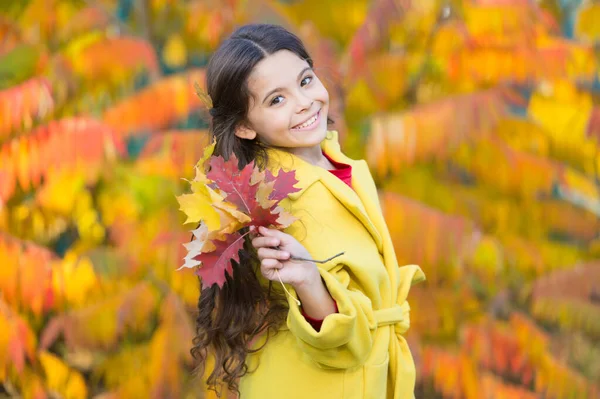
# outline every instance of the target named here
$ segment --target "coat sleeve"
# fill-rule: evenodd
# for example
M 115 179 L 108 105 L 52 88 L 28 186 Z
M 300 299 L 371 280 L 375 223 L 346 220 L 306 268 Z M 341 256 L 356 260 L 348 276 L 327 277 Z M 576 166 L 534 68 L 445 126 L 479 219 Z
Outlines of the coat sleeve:
M 288 298 L 289 306 L 287 325 L 296 338 L 301 349 L 322 368 L 335 369 L 343 369 L 355 367 L 364 364 L 371 352 L 377 326 L 371 301 L 365 293 L 360 281 L 355 276 L 352 270 L 351 255 L 347 253 L 324 264 L 317 264 L 322 279 L 330 294 L 337 304 L 338 313 L 330 314 L 325 318 L 319 331 L 315 330 L 305 318 L 295 300 Z M 303 218 L 285 230 L 300 241 L 315 259 L 322 259 L 346 249 L 342 237 L 331 241 L 331 230 L 323 229 L 316 211 L 309 217 Z M 290 289 L 295 298 L 296 293 Z
M 300 308 L 294 300 L 288 299 L 290 308 L 287 319 L 287 325 L 296 338 L 298 343 L 303 351 L 322 368 L 335 369 L 344 369 L 362 365 L 370 354 L 377 324 L 374 318 L 373 310 L 370 299 L 358 289 L 349 289 L 350 281 L 349 273 L 343 264 L 337 264 L 329 270 L 325 267 L 319 266 L 319 270 L 324 283 L 338 307 L 338 313 L 330 314 L 325 318 L 319 331 L 315 330 L 302 315 Z

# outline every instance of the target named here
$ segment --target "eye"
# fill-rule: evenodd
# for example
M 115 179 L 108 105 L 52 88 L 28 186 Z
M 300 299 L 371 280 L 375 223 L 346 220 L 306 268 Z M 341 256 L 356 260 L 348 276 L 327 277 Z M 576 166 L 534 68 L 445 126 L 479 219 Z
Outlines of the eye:
M 277 96 L 275 97 L 271 100 L 270 105 L 275 105 L 279 104 L 282 101 L 283 97 L 281 96 Z M 277 101 L 278 99 L 282 99 L 278 101 Z
M 313 77 L 311 76 L 306 76 L 301 82 L 301 86 L 304 86 L 310 83 L 313 79 Z M 304 83 L 305 82 L 307 83 Z

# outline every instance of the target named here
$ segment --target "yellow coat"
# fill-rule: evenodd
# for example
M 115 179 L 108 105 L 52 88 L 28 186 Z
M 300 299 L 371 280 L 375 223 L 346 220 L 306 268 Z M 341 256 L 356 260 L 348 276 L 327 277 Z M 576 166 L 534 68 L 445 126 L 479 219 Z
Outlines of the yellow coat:
M 340 312 L 326 317 L 319 332 L 315 331 L 302 315 L 299 306 L 290 298 L 287 323 L 277 335 L 271 336 L 264 349 L 247 357 L 247 363 L 253 372 L 240 379 L 241 399 L 389 399 L 414 398 L 415 376 L 414 362 L 403 335 L 410 326 L 408 296 L 411 285 L 426 279 L 418 265 L 398 266 L 391 239 L 382 214 L 375 185 L 365 160 L 350 160 L 340 150 L 337 132 L 331 130 L 320 146 L 332 159 L 352 166 L 352 189 L 328 171 L 285 152 L 269 149 L 269 169 L 295 170 L 300 189 L 281 204 L 300 219 L 286 230 L 303 244 L 314 259 L 325 259 L 344 250 L 345 254 L 325 264 L 319 264 L 319 269 L 330 294 L 337 303 Z M 262 337 L 253 345 L 257 346 L 263 343 Z

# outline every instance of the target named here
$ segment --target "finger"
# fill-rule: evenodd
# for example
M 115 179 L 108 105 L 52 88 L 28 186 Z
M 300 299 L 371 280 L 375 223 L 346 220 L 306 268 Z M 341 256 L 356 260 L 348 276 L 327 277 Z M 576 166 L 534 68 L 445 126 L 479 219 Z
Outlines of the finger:
M 252 240 L 252 244 L 255 248 L 268 247 L 276 247 L 280 244 L 280 240 L 276 238 L 260 236 L 253 239 Z
M 271 237 L 279 239 L 282 243 L 286 241 L 288 239 L 289 235 L 279 230 L 275 229 L 269 229 L 262 226 L 260 226 L 259 229 L 260 234 L 267 237 Z
M 271 273 L 276 269 L 281 269 L 283 268 L 283 264 L 277 260 L 275 259 L 270 258 L 266 258 L 261 261 L 261 270 L 263 274 L 267 273 Z
M 288 251 L 282 251 L 263 247 L 258 249 L 258 256 L 260 260 L 269 258 L 279 260 L 285 260 L 289 259 L 290 255 Z

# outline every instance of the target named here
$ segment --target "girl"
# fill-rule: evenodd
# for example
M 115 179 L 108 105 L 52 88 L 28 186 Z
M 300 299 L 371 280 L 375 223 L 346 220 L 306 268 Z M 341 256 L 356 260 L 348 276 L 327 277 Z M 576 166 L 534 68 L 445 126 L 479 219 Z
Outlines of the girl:
M 403 335 L 409 327 L 409 306 L 406 298 L 411 285 L 426 278 L 416 264 L 399 268 L 378 200 L 376 188 L 365 161 L 350 160 L 341 152 L 336 131 L 327 131 L 329 100 L 328 92 L 315 74 L 312 61 L 300 40 L 282 27 L 262 24 L 242 26 L 213 54 L 207 69 L 207 90 L 213 102 L 211 132 L 216 140 L 215 155 L 236 155 L 242 167 L 252 161 L 277 173 L 279 169 L 295 171 L 298 190 L 281 203 L 299 219 L 284 231 L 261 228 L 246 244 L 232 278 L 220 289 L 215 285 L 201 293 L 193 354 L 204 368 L 209 352 L 214 358 L 214 367 L 209 369 L 208 386 L 214 388 L 221 384 L 239 393 L 242 399 L 369 398 L 414 398 L 415 372 L 413 359 Z M 322 264 L 290 258 L 326 259 L 340 252 L 344 254 Z M 279 288 L 279 278 L 288 286 L 289 298 Z

